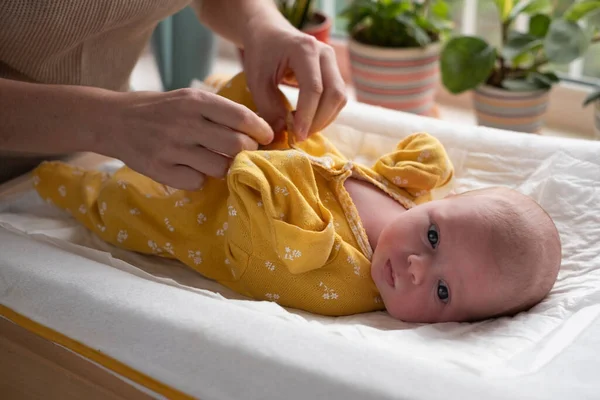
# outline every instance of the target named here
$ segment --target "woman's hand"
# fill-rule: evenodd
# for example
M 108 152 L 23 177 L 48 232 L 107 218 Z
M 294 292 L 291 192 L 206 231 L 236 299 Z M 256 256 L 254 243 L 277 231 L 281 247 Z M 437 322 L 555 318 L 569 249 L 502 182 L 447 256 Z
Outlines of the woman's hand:
M 267 123 L 248 108 L 215 94 L 195 89 L 186 88 L 169 92 L 136 92 L 117 95 L 113 110 L 118 117 L 98 152 L 120 159 L 133 169 L 149 177 L 158 182 L 178 189 L 195 190 L 201 187 L 206 176 L 217 178 L 225 177 L 232 158 L 241 151 L 257 149 L 259 143 L 265 145 L 273 141 L 273 131 Z
M 347 102 L 344 82 L 338 67 L 334 51 L 330 46 L 318 41 L 313 37 L 303 33 L 289 25 L 268 26 L 259 22 L 251 28 L 253 34 L 247 36 L 244 42 L 244 67 L 247 77 L 247 81 L 257 107 L 257 111 L 273 128 L 277 133 L 285 127 L 286 111 L 277 92 L 277 86 L 285 78 L 293 77 L 298 82 L 299 94 L 294 123 L 296 138 L 301 141 L 306 139 L 309 135 L 323 129 L 335 119 Z

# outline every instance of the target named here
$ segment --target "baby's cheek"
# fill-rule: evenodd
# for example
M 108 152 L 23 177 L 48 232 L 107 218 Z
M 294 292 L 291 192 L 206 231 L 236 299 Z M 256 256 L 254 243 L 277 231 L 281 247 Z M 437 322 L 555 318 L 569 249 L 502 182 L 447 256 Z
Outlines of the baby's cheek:
M 391 316 L 397 319 L 404 319 L 406 316 L 406 310 L 403 306 L 404 303 L 400 297 L 395 293 L 391 294 L 388 294 L 388 296 L 384 296 L 383 301 L 387 311 Z
M 407 322 L 421 323 L 422 322 L 431 322 L 437 319 L 435 307 L 429 302 L 428 298 L 420 288 L 404 289 L 400 288 L 395 292 L 384 298 L 384 304 L 388 313 L 395 318 Z

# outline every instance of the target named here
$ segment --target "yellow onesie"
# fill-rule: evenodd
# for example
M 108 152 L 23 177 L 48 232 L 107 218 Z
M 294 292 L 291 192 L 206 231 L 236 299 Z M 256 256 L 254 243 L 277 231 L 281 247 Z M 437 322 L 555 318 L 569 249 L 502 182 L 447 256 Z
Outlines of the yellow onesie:
M 105 241 L 125 249 L 179 260 L 204 275 L 252 299 L 274 301 L 281 305 L 323 315 L 338 316 L 381 310 L 384 306 L 370 274 L 370 262 L 373 252 L 355 207 L 342 183 L 351 176 L 370 182 L 391 196 L 408 209 L 431 199 L 430 191 L 447 184 L 453 176 L 453 168 L 442 145 L 433 137 L 424 133 L 413 134 L 401 141 L 393 152 L 382 157 L 370 168 L 353 163 L 341 154 L 318 132 L 305 142 L 295 144 L 284 135 L 262 150 L 242 152 L 234 159 L 226 179 L 206 179 L 205 186 L 199 191 L 174 190 L 137 173 L 125 166 L 111 175 L 96 171 L 87 171 L 59 162 L 42 163 L 34 172 L 33 184 L 41 197 L 70 212 L 73 216 Z M 247 88 L 244 74 L 239 74 L 225 85 L 218 93 L 256 110 Z

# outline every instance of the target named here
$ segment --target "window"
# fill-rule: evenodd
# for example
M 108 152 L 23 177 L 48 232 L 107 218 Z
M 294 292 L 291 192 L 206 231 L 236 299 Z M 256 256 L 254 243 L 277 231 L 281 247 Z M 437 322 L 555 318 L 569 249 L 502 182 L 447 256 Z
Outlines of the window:
M 493 44 L 498 44 L 500 36 L 500 28 L 498 24 L 497 10 L 493 0 L 448 0 L 457 31 L 466 34 L 474 34 L 482 37 Z M 556 69 L 563 79 L 581 82 L 600 84 L 600 42 L 591 45 L 584 57 L 573 62 L 566 66 L 557 66 Z M 352 0 L 317 0 L 317 7 L 326 14 L 334 18 L 334 23 L 332 27 L 332 35 L 340 37 L 346 36 L 345 23 L 338 15 Z M 557 6 L 555 14 L 561 14 L 576 0 L 554 0 Z M 527 19 L 521 19 L 515 22 L 517 29 L 527 27 Z

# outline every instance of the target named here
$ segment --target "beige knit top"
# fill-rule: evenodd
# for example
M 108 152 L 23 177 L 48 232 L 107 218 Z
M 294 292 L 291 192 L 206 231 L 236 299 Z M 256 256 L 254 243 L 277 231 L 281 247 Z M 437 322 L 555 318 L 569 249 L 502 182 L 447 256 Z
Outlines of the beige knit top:
M 158 22 L 189 5 L 193 0 L 0 0 L 0 77 L 37 82 L 92 86 L 121 91 L 128 89 L 130 74 Z

